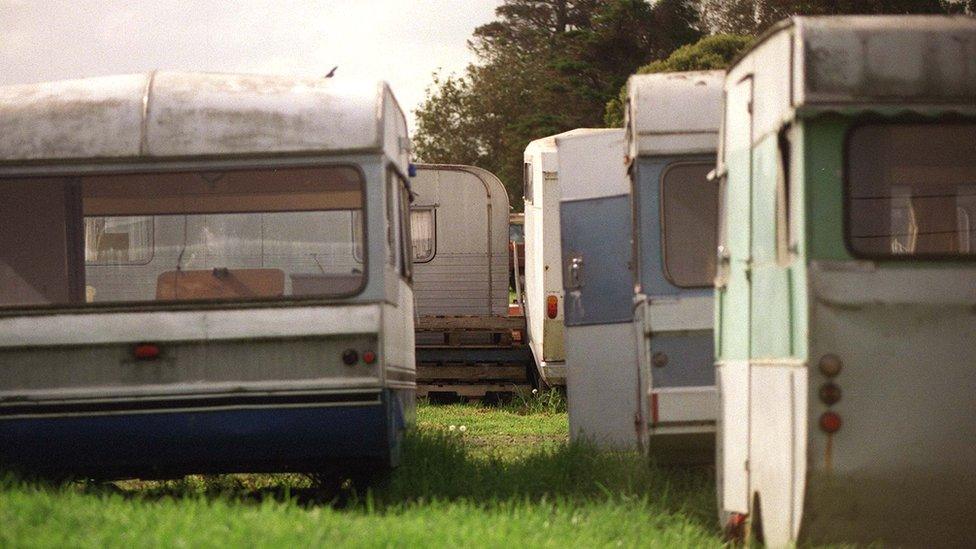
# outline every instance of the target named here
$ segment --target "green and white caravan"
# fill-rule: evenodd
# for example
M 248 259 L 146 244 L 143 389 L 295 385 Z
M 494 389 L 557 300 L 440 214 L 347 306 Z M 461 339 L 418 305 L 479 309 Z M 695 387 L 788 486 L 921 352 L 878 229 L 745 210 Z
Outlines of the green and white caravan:
M 110 477 L 258 471 L 369 472 L 396 465 L 402 437 L 415 409 L 414 304 L 411 277 L 407 129 L 404 115 L 385 83 L 275 76 L 156 72 L 0 88 L 0 464 L 44 473 Z
M 714 168 L 721 114 L 722 70 L 631 76 L 627 89 L 626 125 L 633 226 L 633 265 L 632 318 L 640 373 L 645 386 L 641 421 L 648 423 L 647 451 L 659 461 L 712 461 L 714 454 L 714 436 L 718 402 L 714 381 L 712 285 L 714 274 L 717 208 L 717 184 L 706 177 Z
M 716 364 L 720 398 L 718 486 L 720 510 L 725 524 L 777 548 L 795 543 L 844 541 L 913 546 L 964 546 L 973 542 L 973 503 L 976 496 L 976 154 L 976 18 L 912 17 L 797 18 L 779 23 L 730 68 L 725 83 L 726 104 L 718 174 L 722 187 L 716 292 Z

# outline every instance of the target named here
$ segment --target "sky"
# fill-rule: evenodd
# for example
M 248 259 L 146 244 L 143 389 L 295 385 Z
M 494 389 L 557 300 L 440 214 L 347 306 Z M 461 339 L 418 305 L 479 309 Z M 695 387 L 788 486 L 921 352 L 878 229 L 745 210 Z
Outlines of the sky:
M 434 71 L 459 72 L 474 60 L 466 44 L 474 28 L 491 20 L 499 0 L 303 0 L 0 0 L 0 85 L 27 83 L 91 76 L 149 71 L 154 69 L 323 75 L 338 65 L 336 77 L 387 79 L 414 129 L 413 110 L 421 103 Z

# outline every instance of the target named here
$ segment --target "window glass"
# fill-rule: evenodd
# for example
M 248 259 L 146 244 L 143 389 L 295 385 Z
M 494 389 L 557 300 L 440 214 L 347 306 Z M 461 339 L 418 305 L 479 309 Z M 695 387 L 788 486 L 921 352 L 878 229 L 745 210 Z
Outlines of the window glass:
M 125 217 L 85 217 L 85 264 L 144 264 L 150 262 L 153 252 L 153 218 L 147 216 Z
M 359 171 L 349 168 L 294 168 L 290 169 L 82 176 L 39 180 L 0 181 L 0 204 L 19 204 L 27 223 L 4 231 L 0 249 L 0 306 L 199 300 L 238 300 L 347 295 L 358 291 L 364 282 L 363 265 L 354 259 L 354 250 L 362 245 L 362 228 L 353 228 L 354 218 L 362 224 L 363 184 Z M 55 228 L 43 232 L 31 227 L 39 222 Z M 76 245 L 79 251 L 75 260 L 69 251 Z
M 707 175 L 714 166 L 705 162 L 676 164 L 668 168 L 662 176 L 662 233 L 665 274 L 669 281 L 678 287 L 703 287 L 712 285 L 715 275 L 716 228 L 718 203 L 718 191 L 716 182 L 707 180 Z
M 899 123 L 864 125 L 851 130 L 848 141 L 846 231 L 852 254 L 864 257 L 904 257 L 973 256 L 974 235 L 971 220 L 976 213 L 976 124 L 935 124 Z
M 427 262 L 433 259 L 435 254 L 436 242 L 436 219 L 434 207 L 418 207 L 411 210 L 410 219 L 410 228 L 412 244 L 412 256 L 415 263 Z

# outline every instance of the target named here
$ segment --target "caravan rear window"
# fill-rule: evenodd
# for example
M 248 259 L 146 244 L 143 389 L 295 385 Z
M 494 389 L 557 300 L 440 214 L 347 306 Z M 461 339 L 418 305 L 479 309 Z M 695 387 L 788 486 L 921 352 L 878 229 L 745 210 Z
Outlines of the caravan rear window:
M 717 238 L 718 188 L 716 183 L 707 179 L 707 175 L 714 167 L 714 163 L 698 162 L 673 164 L 664 171 L 661 181 L 661 210 L 662 242 L 665 277 L 676 286 L 686 288 L 712 286 L 715 275 L 715 254 Z
M 0 218 L 4 219 L 0 240 L 0 307 L 13 307 L 138 302 L 217 301 L 348 295 L 358 292 L 364 283 L 363 241 L 363 180 L 359 171 L 349 167 L 303 168 L 138 174 L 0 180 Z
M 846 234 L 849 248 L 854 256 L 869 258 L 907 258 L 976 257 L 976 123 L 880 123 L 859 126 L 850 131 L 847 142 L 846 191 Z

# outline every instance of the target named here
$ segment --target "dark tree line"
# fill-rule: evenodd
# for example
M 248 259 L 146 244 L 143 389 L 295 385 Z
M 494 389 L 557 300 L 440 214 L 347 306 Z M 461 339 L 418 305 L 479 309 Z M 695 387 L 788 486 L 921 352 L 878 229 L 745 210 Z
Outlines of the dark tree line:
M 507 186 L 514 206 L 521 208 L 520 194 L 523 150 L 530 140 L 575 128 L 618 125 L 623 118 L 618 96 L 629 75 L 635 73 L 722 68 L 755 36 L 783 18 L 799 14 L 976 13 L 976 0 L 654 0 L 505 0 L 496 10 L 496 20 L 477 28 L 468 44 L 478 60 L 459 75 L 435 75 L 425 100 L 416 111 L 418 127 L 414 137 L 416 155 L 420 161 L 472 164 L 495 172 Z

